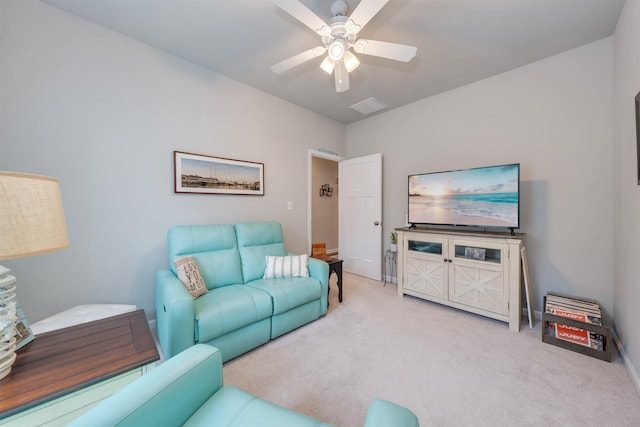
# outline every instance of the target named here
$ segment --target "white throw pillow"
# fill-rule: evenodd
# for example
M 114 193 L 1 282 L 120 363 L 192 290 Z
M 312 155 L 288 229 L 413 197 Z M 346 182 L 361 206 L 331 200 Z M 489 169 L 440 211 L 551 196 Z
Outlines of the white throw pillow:
M 290 277 L 309 277 L 308 264 L 308 255 L 304 254 L 305 255 L 291 256 L 266 256 L 266 267 L 263 279 Z

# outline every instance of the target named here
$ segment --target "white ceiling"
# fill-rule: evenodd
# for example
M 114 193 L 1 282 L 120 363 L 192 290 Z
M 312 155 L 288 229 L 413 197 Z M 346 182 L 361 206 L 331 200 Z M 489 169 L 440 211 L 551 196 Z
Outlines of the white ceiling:
M 482 79 L 603 38 L 613 34 L 624 0 L 391 0 L 362 30 L 358 37 L 417 46 L 417 55 L 409 64 L 360 54 L 361 65 L 350 76 L 350 91 L 336 94 L 333 79 L 319 68 L 322 56 L 280 75 L 272 73 L 269 66 L 320 44 L 319 36 L 268 0 L 42 0 L 47 3 L 278 97 L 346 124 L 368 117 L 348 107 L 372 96 L 390 106 L 385 111 Z M 329 20 L 332 0 L 301 0 L 323 20 Z M 359 1 L 347 0 L 350 13 Z

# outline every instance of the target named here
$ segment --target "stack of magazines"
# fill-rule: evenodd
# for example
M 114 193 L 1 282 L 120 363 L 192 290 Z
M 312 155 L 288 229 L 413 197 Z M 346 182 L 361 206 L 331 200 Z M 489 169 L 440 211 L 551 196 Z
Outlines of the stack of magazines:
M 550 314 L 571 319 L 585 323 L 597 325 L 602 325 L 602 316 L 600 307 L 598 303 L 592 300 L 586 300 L 549 292 L 546 297 L 545 311 Z M 547 335 L 552 335 L 559 339 L 595 349 L 603 351 L 605 338 L 600 334 L 594 333 L 583 329 L 554 322 L 547 321 L 545 325 Z

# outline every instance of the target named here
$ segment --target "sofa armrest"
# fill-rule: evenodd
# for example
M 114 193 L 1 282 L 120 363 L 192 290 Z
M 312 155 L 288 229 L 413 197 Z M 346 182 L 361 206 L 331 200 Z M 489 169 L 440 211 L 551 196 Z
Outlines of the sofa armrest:
M 164 357 L 168 359 L 195 344 L 195 307 L 193 297 L 172 271 L 168 270 L 159 270 L 155 276 L 155 292 L 156 326 L 159 340 L 162 347 Z
M 315 278 L 320 281 L 321 285 L 321 315 L 327 314 L 326 313 L 328 305 L 327 301 L 328 297 L 329 275 L 329 265 L 324 261 L 314 258 L 309 257 L 308 265 L 310 278 L 311 277 Z
M 419 421 L 413 412 L 406 408 L 388 401 L 380 399 L 374 399 L 369 406 L 366 420 L 365 427 L 385 427 L 389 426 L 400 427 L 419 427 Z
M 221 388 L 223 382 L 221 352 L 216 348 L 202 343 L 188 349 L 163 363 L 147 374 L 137 379 L 98 404 L 68 425 L 74 427 L 125 426 L 175 426 L 182 425 L 214 394 Z

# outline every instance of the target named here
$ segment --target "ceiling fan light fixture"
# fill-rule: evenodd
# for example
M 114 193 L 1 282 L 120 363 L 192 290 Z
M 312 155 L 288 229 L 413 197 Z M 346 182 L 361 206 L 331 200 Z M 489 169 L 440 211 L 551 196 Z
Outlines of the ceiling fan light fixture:
M 329 45 L 328 50 L 328 54 L 330 58 L 334 61 L 339 61 L 342 59 L 346 49 L 346 44 L 343 39 L 337 38 Z
M 320 66 L 323 71 L 330 75 L 333 71 L 334 69 L 335 63 L 332 59 L 327 56 L 322 62 Z
M 348 6 L 345 0 L 337 0 L 332 3 L 331 7 L 330 11 L 331 9 L 332 16 L 345 16 L 348 9 Z
M 356 34 L 360 31 L 362 27 L 354 22 L 353 20 L 349 19 L 345 22 L 344 26 L 346 33 L 351 35 L 355 35 Z
M 332 0 L 331 12 L 333 16 L 327 21 L 322 19 L 305 4 L 318 1 L 316 0 L 272 0 L 284 11 L 321 36 L 322 45 L 305 51 L 272 66 L 272 70 L 277 73 L 281 73 L 326 53 L 326 57 L 320 65 L 324 72 L 334 73 L 336 92 L 346 92 L 349 88 L 349 73 L 359 67 L 360 61 L 354 54 L 363 54 L 397 61 L 408 62 L 416 56 L 417 48 L 413 46 L 374 40 L 358 39 L 357 36 L 367 24 L 385 5 L 390 0 Z M 347 17 L 348 3 L 358 3 L 352 13 Z
M 332 31 L 330 27 L 327 25 L 323 25 L 322 27 L 316 30 L 316 33 L 320 35 L 322 37 L 326 37 L 330 36 Z
M 360 39 L 356 41 L 353 46 L 354 51 L 358 53 L 365 53 L 366 48 L 367 44 L 368 43 L 366 39 Z
M 357 68 L 360 64 L 360 62 L 356 56 L 348 50 L 343 54 L 343 59 L 347 72 L 351 72 Z
M 318 56 L 322 55 L 326 50 L 327 49 L 321 46 L 318 46 L 314 48 L 313 47 L 312 52 Z
M 334 70 L 335 84 L 336 92 L 340 93 L 349 90 L 349 75 L 346 69 L 345 65 L 343 61 L 337 62 Z

